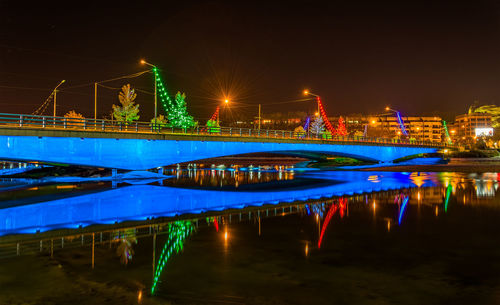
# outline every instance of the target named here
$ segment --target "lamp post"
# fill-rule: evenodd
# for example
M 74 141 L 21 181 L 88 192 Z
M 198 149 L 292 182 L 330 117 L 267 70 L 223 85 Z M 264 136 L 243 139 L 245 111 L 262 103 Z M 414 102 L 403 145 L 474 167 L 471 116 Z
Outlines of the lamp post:
M 312 93 L 307 90 L 304 90 L 304 95 L 308 95 L 316 97 L 317 103 L 317 109 L 318 115 L 320 115 L 320 111 L 319 102 L 320 99 L 319 95 Z
M 154 88 L 155 86 L 154 95 L 154 123 L 156 126 L 157 112 L 157 78 L 156 73 L 157 67 L 154 65 L 149 63 L 144 60 L 141 60 L 141 64 L 144 64 L 153 67 L 154 75 Z
M 65 81 L 66 80 L 62 80 L 54 89 L 53 91 L 54 97 L 54 102 L 53 115 L 54 123 L 55 125 L 56 109 L 56 102 L 57 88 L 62 85 Z
M 392 109 L 391 108 L 387 106 L 385 109 L 386 111 L 390 111 L 396 113 L 397 118 L 400 126 L 401 132 L 404 136 L 408 136 L 408 134 L 404 125 L 404 122 L 401 116 L 399 111 Z

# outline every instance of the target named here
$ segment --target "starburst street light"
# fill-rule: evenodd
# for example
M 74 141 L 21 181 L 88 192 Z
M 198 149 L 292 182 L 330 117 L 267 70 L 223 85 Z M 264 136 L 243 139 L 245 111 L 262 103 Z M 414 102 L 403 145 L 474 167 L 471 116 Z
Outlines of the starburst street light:
M 154 86 L 154 124 L 156 124 L 157 114 L 157 78 L 156 73 L 157 67 L 154 65 L 147 62 L 143 59 L 139 61 L 141 64 L 146 65 L 153 67 L 154 75 L 154 81 L 155 79 Z

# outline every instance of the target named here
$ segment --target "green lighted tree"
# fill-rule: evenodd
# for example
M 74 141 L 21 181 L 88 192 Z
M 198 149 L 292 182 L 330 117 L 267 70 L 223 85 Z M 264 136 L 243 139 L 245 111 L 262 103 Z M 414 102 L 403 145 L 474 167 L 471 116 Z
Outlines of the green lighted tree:
M 122 92 L 120 92 L 118 97 L 120 102 L 121 106 L 112 105 L 114 118 L 118 121 L 128 123 L 138 119 L 141 117 L 138 115 L 139 111 L 139 105 L 134 103 L 136 96 L 135 90 L 130 88 L 130 84 L 122 86 Z
M 220 127 L 219 123 L 215 120 L 209 119 L 206 124 L 207 128 L 208 128 L 208 132 L 212 133 L 216 133 L 220 132 Z
M 172 106 L 168 111 L 168 125 L 172 127 L 176 127 L 187 128 L 193 127 L 195 124 L 194 120 L 192 116 L 188 114 L 187 110 L 186 101 L 185 102 L 186 95 L 183 93 L 177 92 L 175 99 Z

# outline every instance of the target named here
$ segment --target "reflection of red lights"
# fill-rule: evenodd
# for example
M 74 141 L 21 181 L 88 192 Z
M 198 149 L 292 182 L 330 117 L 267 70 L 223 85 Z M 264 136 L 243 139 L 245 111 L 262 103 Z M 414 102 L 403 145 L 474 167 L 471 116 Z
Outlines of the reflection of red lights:
M 340 213 L 342 218 L 347 208 L 347 199 L 341 198 L 340 197 L 339 204 L 339 205 L 332 204 L 326 216 L 321 230 L 320 237 L 318 241 L 318 248 L 322 247 L 321 246 L 322 240 L 327 227 L 332 217 L 338 209 L 340 209 Z
M 219 230 L 219 226 L 218 221 L 216 216 L 214 219 L 214 226 L 215 226 L 217 233 Z

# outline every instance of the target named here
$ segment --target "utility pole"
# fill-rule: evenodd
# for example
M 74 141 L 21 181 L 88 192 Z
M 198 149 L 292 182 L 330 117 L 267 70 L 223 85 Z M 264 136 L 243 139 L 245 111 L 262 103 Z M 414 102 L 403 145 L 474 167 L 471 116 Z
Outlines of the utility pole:
M 95 82 L 94 85 L 94 92 L 95 90 L 94 99 L 94 118 L 96 122 L 97 118 L 97 82 Z M 95 122 L 94 122 L 95 124 L 97 123 Z
M 56 110 L 56 100 L 57 88 L 65 82 L 65 80 L 62 80 L 54 89 L 53 94 L 54 92 L 54 101 L 53 118 L 54 124 L 55 126 Z
M 261 126 L 261 104 L 259 104 L 258 107 L 258 129 L 260 132 Z

